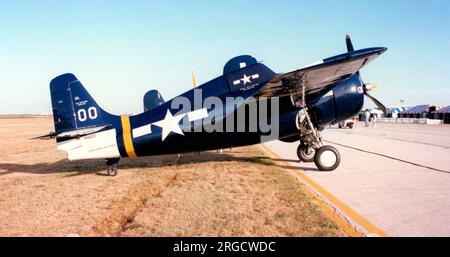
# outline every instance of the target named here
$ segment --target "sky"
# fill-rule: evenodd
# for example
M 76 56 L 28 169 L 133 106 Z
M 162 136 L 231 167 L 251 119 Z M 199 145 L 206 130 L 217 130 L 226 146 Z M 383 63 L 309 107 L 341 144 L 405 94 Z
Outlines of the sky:
M 158 89 L 167 100 L 192 88 L 191 72 L 195 71 L 199 84 L 204 83 L 221 75 L 225 63 L 235 55 L 250 54 L 278 73 L 287 72 L 330 56 L 345 52 L 345 34 L 350 33 L 356 48 L 387 46 L 389 51 L 362 70 L 363 79 L 367 82 L 376 82 L 381 86 L 372 93 L 388 106 L 397 106 L 402 98 L 406 105 L 427 104 L 450 105 L 450 0 L 349 0 L 239 1 L 229 0 L 225 1 L 71 0 L 60 1 L 54 0 L 1 0 L 0 8 L 0 114 L 41 113 L 51 113 L 49 81 L 62 73 L 74 73 L 100 105 L 107 111 L 117 114 L 142 112 L 142 97 L 150 89 Z

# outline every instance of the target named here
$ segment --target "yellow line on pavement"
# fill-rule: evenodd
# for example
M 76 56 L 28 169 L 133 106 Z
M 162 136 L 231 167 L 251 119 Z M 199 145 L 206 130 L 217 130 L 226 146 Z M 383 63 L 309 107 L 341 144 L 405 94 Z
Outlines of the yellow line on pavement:
M 293 169 L 294 173 L 298 175 L 311 187 L 315 190 L 322 196 L 326 198 L 329 202 L 341 210 L 345 215 L 358 224 L 371 235 L 385 237 L 388 235 L 374 225 L 351 208 L 326 190 L 315 182 L 304 173 L 297 167 L 286 161 L 278 161 L 282 164 Z M 263 145 L 261 146 L 271 155 L 278 159 L 282 160 L 285 159 L 267 147 Z

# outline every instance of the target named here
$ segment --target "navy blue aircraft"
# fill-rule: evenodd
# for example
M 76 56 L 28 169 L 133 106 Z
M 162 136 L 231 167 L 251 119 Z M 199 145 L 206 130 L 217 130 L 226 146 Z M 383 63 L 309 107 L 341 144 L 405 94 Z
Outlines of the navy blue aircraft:
M 277 112 L 265 111 L 269 114 L 266 122 L 275 120 L 278 127 L 276 137 L 270 139 L 288 142 L 300 142 L 297 153 L 302 162 L 314 162 L 321 171 L 333 171 L 339 166 L 341 159 L 339 153 L 334 147 L 324 146 L 320 133 L 328 125 L 335 124 L 353 117 L 359 113 L 363 107 L 365 96 L 369 97 L 385 113 L 387 108 L 367 93 L 372 87 L 362 81 L 359 71 L 369 63 L 388 49 L 380 47 L 354 50 L 350 37 L 346 35 L 347 52 L 288 73 L 278 74 L 248 55 L 235 57 L 225 65 L 223 75 L 166 102 L 158 91 L 150 91 L 144 98 L 144 113 L 133 116 L 117 116 L 104 111 L 96 102 L 73 74 L 64 74 L 52 80 L 50 85 L 55 131 L 41 138 L 56 138 L 59 150 L 67 151 L 69 160 L 98 159 L 105 159 L 108 167 L 107 171 L 110 176 L 117 176 L 117 166 L 120 159 L 155 155 L 176 154 L 205 151 L 259 144 L 268 133 L 252 115 L 246 115 L 244 119 L 235 119 L 237 113 L 250 113 L 253 104 L 261 105 L 263 100 L 269 102 L 277 102 Z M 230 98 L 244 99 L 222 108 L 206 104 L 211 98 L 225 102 Z M 189 101 L 189 108 L 180 109 L 179 98 Z M 208 125 L 218 128 L 226 126 L 226 130 L 205 131 Z M 244 126 L 244 130 L 239 130 L 238 126 Z M 270 105 L 269 110 L 273 109 L 275 105 Z

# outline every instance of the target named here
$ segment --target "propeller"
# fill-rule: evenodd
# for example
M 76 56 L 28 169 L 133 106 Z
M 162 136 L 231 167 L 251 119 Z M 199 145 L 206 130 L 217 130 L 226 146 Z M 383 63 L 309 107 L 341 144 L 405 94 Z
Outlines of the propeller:
M 354 47 L 353 46 L 352 41 L 349 35 L 347 33 L 346 38 L 346 43 L 348 52 L 352 52 L 354 51 Z
M 370 91 L 376 88 L 378 88 L 378 84 L 376 83 L 367 83 L 367 84 L 363 82 L 363 86 L 364 94 L 367 97 L 373 102 L 374 102 L 377 107 L 383 112 L 386 117 L 388 114 L 387 108 L 378 100 L 374 97 L 368 93 Z M 349 35 L 347 33 L 346 38 L 346 43 L 347 49 L 349 53 L 355 51 L 354 48 L 352 41 Z M 360 77 L 360 78 L 362 82 L 362 79 L 359 70 L 356 74 Z
M 374 97 L 372 96 L 368 93 L 371 89 L 368 88 L 366 83 L 365 83 L 363 87 L 365 96 L 367 97 L 375 103 L 375 104 L 384 114 L 386 116 L 388 115 L 388 111 L 386 107 L 378 100 Z
M 192 78 L 194 89 L 198 88 L 197 87 L 197 81 L 194 71 L 192 71 Z

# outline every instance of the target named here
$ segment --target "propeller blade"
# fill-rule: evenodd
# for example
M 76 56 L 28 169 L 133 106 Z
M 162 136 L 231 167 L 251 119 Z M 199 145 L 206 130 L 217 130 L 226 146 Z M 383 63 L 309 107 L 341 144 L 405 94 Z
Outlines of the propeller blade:
M 354 51 L 354 47 L 351 39 L 349 34 L 347 34 L 346 37 L 346 41 L 347 49 L 349 53 Z M 360 77 L 360 74 L 359 70 L 356 74 Z
M 377 106 L 384 114 L 386 117 L 388 114 L 387 108 L 382 104 L 382 103 L 372 96 L 366 91 L 365 94 L 368 98 L 372 100 Z
M 352 41 L 349 35 L 347 33 L 346 38 L 346 43 L 348 52 L 352 52 L 354 51 L 354 47 L 353 46 Z
M 367 92 L 377 88 L 379 87 L 378 83 L 367 83 L 369 84 L 365 84 L 365 89 Z
M 194 89 L 198 88 L 197 87 L 197 81 L 194 71 L 192 71 L 192 78 Z
M 364 92 L 365 96 L 366 96 L 376 104 L 376 105 L 384 114 L 386 116 L 388 115 L 388 111 L 386 107 L 379 101 L 368 93 L 370 91 L 378 87 L 378 84 L 374 83 L 370 84 L 364 84 Z M 352 41 L 349 35 L 347 33 L 346 38 L 346 44 L 348 52 L 352 52 L 355 51 L 354 48 Z M 359 70 L 356 74 L 361 78 Z

